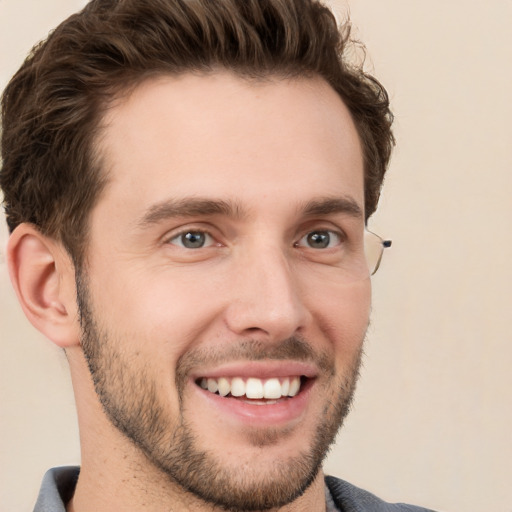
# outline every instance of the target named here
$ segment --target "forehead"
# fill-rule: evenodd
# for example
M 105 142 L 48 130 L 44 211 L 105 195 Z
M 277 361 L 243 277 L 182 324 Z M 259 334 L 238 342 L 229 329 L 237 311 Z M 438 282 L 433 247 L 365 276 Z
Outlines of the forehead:
M 340 196 L 348 194 L 363 207 L 363 166 L 360 142 L 349 112 L 335 91 L 320 78 L 290 80 L 272 79 L 261 81 L 246 80 L 227 72 L 217 72 L 205 75 L 164 76 L 147 80 L 109 109 L 103 121 L 103 129 L 98 140 L 98 149 L 108 173 L 108 184 L 99 205 L 108 205 L 118 210 L 129 205 L 134 215 L 169 197 L 180 198 L 194 196 L 227 199 L 248 207 L 261 205 L 266 197 L 281 198 L 287 202 L 306 202 L 315 196 Z

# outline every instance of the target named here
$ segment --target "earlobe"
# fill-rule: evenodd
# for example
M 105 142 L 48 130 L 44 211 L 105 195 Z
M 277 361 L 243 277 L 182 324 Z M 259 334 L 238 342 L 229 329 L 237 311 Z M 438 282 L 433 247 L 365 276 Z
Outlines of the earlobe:
M 64 348 L 79 344 L 79 326 L 74 289 L 74 268 L 70 257 L 60 244 L 42 234 L 32 225 L 24 223 L 18 226 L 9 238 L 7 249 L 7 261 L 11 280 L 25 315 L 34 326 L 57 345 Z

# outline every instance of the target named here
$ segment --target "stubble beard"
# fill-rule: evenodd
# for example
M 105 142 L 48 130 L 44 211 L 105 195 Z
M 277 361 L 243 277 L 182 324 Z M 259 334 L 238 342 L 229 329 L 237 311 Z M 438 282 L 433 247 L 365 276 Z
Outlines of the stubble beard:
M 77 295 L 82 333 L 82 347 L 98 397 L 108 418 L 114 426 L 141 450 L 151 465 L 158 469 L 175 484 L 207 503 L 231 512 L 262 511 L 278 508 L 293 501 L 304 493 L 317 476 L 325 457 L 350 409 L 361 363 L 362 343 L 345 377 L 336 376 L 333 359 L 326 354 L 316 355 L 316 363 L 330 376 L 332 388 L 340 390 L 333 401 L 327 401 L 308 449 L 284 460 L 273 461 L 272 466 L 255 473 L 250 460 L 238 462 L 236 466 L 227 467 L 219 462 L 212 452 L 200 449 L 192 428 L 185 419 L 183 393 L 188 374 L 186 369 L 197 362 L 198 354 L 185 355 L 177 364 L 176 383 L 180 404 L 180 418 L 171 418 L 165 413 L 168 409 L 159 395 L 156 384 L 148 367 L 134 369 L 130 367 L 130 361 L 105 329 L 99 329 L 83 276 L 77 273 Z M 300 353 L 303 359 L 312 357 L 313 351 L 303 339 L 291 338 L 275 348 L 274 359 L 297 358 Z M 247 437 L 253 446 L 270 450 L 289 432 L 277 430 L 250 431 Z M 269 349 L 258 342 L 247 340 L 240 344 L 238 350 L 251 356 L 251 360 L 269 358 Z

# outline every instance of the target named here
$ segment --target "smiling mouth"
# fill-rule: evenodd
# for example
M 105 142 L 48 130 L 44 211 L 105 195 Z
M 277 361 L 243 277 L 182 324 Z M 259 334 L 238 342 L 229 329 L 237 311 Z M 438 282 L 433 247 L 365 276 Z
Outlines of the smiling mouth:
M 236 377 L 230 378 L 226 377 L 214 378 L 199 378 L 195 383 L 205 390 L 222 397 L 243 399 L 249 401 L 254 404 L 261 404 L 270 405 L 275 403 L 279 400 L 292 398 L 298 394 L 309 379 L 304 376 L 291 376 L 293 377 L 261 379 L 252 377 L 248 378 Z

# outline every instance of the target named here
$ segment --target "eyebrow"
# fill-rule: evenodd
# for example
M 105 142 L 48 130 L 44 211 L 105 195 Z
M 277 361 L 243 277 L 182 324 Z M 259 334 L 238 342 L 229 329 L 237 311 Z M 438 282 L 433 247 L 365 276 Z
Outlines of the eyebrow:
M 139 227 L 144 228 L 153 225 L 170 218 L 221 215 L 236 219 L 240 219 L 245 215 L 241 207 L 237 203 L 230 201 L 191 197 L 192 198 L 172 199 L 168 199 L 151 206 L 137 223 Z
M 190 197 L 178 199 L 167 199 L 153 205 L 148 209 L 137 223 L 138 227 L 145 228 L 171 218 L 222 215 L 238 220 L 247 217 L 247 213 L 237 202 L 197 197 Z M 314 199 L 303 204 L 298 208 L 299 212 L 306 217 L 344 213 L 356 218 L 363 218 L 363 210 L 352 197 L 326 197 Z
M 309 201 L 301 208 L 305 216 L 327 215 L 341 213 L 347 214 L 352 217 L 359 218 L 363 218 L 363 210 L 353 198 L 349 197 L 328 197 L 324 198 L 320 198 Z

